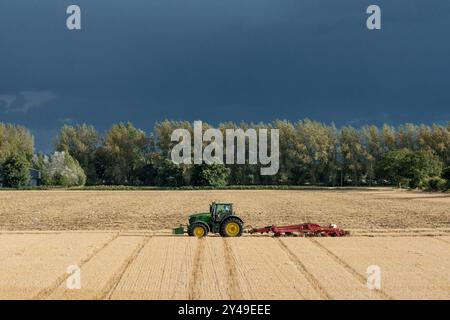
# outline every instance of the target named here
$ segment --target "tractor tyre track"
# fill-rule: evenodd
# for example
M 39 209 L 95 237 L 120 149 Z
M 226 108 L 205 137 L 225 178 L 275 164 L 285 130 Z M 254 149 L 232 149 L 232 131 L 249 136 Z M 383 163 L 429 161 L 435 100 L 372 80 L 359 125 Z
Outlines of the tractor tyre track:
M 193 300 L 198 299 L 201 288 L 199 286 L 201 285 L 202 265 L 203 258 L 205 249 L 205 244 L 206 238 L 198 238 L 193 259 L 192 272 L 189 280 L 188 287 L 188 299 Z
M 230 299 L 234 300 L 238 300 L 242 299 L 242 295 L 241 290 L 239 286 L 239 278 L 236 272 L 236 261 L 231 247 L 228 238 L 222 238 L 223 247 L 224 253 L 225 265 L 227 273 L 227 278 L 229 279 L 228 284 L 228 292 Z
M 367 279 L 357 271 L 350 265 L 345 261 L 334 253 L 319 242 L 315 239 L 311 238 L 309 238 L 310 241 L 336 262 L 346 269 L 352 276 L 365 285 L 367 283 Z M 380 289 L 378 290 L 374 290 L 380 297 L 384 299 L 392 300 L 394 299 L 382 290 Z
M 450 241 L 437 237 L 433 237 L 433 239 L 440 241 L 447 244 L 450 244 Z
M 49 287 L 45 288 L 40 291 L 33 297 L 32 296 L 32 300 L 43 300 L 47 298 L 60 286 L 70 277 L 70 274 L 65 273 L 57 278 L 57 280 Z M 78 263 L 77 265 L 80 269 L 93 258 L 101 251 L 114 241 L 114 240 L 118 238 L 120 234 L 120 232 L 118 232 L 114 234 L 114 235 L 110 240 L 106 242 L 100 247 L 93 251 L 89 256 Z
M 287 246 L 280 238 L 274 238 L 277 242 L 283 251 L 285 252 L 289 259 L 296 267 L 299 271 L 306 279 L 322 299 L 328 299 L 328 300 L 332 299 L 328 292 L 326 290 L 320 283 L 312 273 L 308 271 L 306 267 L 301 261 Z
M 144 247 L 150 242 L 151 236 L 145 236 L 143 240 L 140 242 L 136 248 L 125 261 L 117 273 L 112 277 L 101 291 L 100 297 L 94 299 L 110 300 L 116 289 L 123 277 L 126 272 L 130 266 L 136 259 Z

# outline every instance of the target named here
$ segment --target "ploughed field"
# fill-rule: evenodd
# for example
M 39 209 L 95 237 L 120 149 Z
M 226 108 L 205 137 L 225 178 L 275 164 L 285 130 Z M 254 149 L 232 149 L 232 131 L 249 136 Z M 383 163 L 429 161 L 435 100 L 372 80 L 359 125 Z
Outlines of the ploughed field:
M 186 223 L 189 213 L 208 211 L 210 201 L 233 202 L 238 215 L 243 218 L 247 225 L 257 227 L 275 224 L 279 225 L 306 222 L 325 224 L 334 223 L 345 229 L 354 230 L 361 229 L 366 230 L 423 229 L 450 228 L 450 194 L 413 192 L 388 189 L 374 189 L 369 191 L 363 190 L 246 190 L 206 191 L 26 191 L 0 191 L 0 230 L 153 230 L 170 229 L 181 223 Z
M 265 236 L 246 236 L 239 238 L 225 238 L 210 236 L 200 239 L 184 236 L 173 236 L 159 232 L 74 231 L 70 232 L 16 232 L 0 233 L 0 299 L 351 299 L 450 299 L 450 236 L 392 236 L 374 237 L 356 236 L 345 238 L 277 238 Z M 367 268 L 373 265 L 379 266 L 381 278 L 380 289 L 368 289 L 367 284 Z M 80 289 L 68 289 L 67 282 L 73 288 L 73 277 L 78 274 Z M 74 265 L 79 267 L 80 273 L 68 274 L 67 268 Z
M 0 299 L 352 299 L 450 299 L 450 198 L 449 194 L 427 193 L 375 189 L 370 191 L 358 190 L 295 191 L 291 190 L 231 191 L 0 191 Z M 171 235 L 168 229 L 186 222 L 189 213 L 208 210 L 208 203 L 215 200 L 234 203 L 236 210 L 248 225 L 259 226 L 314 222 L 322 224 L 335 223 L 352 233 L 349 237 L 335 238 L 272 237 L 267 235 L 248 235 L 238 238 L 223 238 L 213 235 L 200 239 L 181 235 Z M 380 271 L 380 289 L 368 289 L 368 277 L 373 280 L 373 265 Z M 68 284 L 73 287 L 74 283 L 80 284 L 80 289 L 69 289 Z M 70 274 L 74 266 L 78 266 L 80 271 Z

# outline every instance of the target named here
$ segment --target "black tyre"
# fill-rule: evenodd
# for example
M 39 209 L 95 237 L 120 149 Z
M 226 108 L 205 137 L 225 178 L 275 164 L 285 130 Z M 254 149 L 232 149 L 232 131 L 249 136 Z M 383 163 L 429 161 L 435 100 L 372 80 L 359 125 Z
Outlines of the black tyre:
M 197 222 L 191 225 L 189 225 L 188 230 L 188 235 L 191 236 L 195 236 L 199 238 L 201 238 L 208 235 L 209 230 L 207 229 L 209 229 L 205 224 L 198 222 Z
M 224 237 L 238 237 L 242 235 L 243 229 L 243 224 L 240 220 L 240 219 L 233 217 L 231 217 L 222 222 L 220 229 L 220 235 Z

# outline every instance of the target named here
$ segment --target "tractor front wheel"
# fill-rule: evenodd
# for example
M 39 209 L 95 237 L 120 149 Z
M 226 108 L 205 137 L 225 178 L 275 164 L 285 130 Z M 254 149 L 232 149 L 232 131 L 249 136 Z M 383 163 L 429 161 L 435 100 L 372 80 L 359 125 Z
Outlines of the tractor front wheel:
M 207 235 L 208 233 L 208 229 L 204 224 L 200 223 L 194 223 L 188 227 L 188 235 L 191 236 L 196 236 L 197 238 L 201 238 Z
M 224 237 L 238 237 L 242 235 L 243 230 L 243 226 L 242 222 L 238 219 L 234 218 L 228 218 L 227 220 L 223 222 L 220 228 L 220 235 Z

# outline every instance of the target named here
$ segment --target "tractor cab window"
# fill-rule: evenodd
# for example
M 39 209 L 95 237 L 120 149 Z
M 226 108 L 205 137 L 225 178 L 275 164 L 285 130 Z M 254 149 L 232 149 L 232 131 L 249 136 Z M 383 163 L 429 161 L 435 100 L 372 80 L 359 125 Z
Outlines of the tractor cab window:
M 232 212 L 232 208 L 230 204 L 218 204 L 216 207 L 216 213 L 219 214 L 231 214 Z
M 210 212 L 212 216 L 213 221 L 219 221 L 223 219 L 224 217 L 232 214 L 232 204 L 215 204 L 210 207 Z

